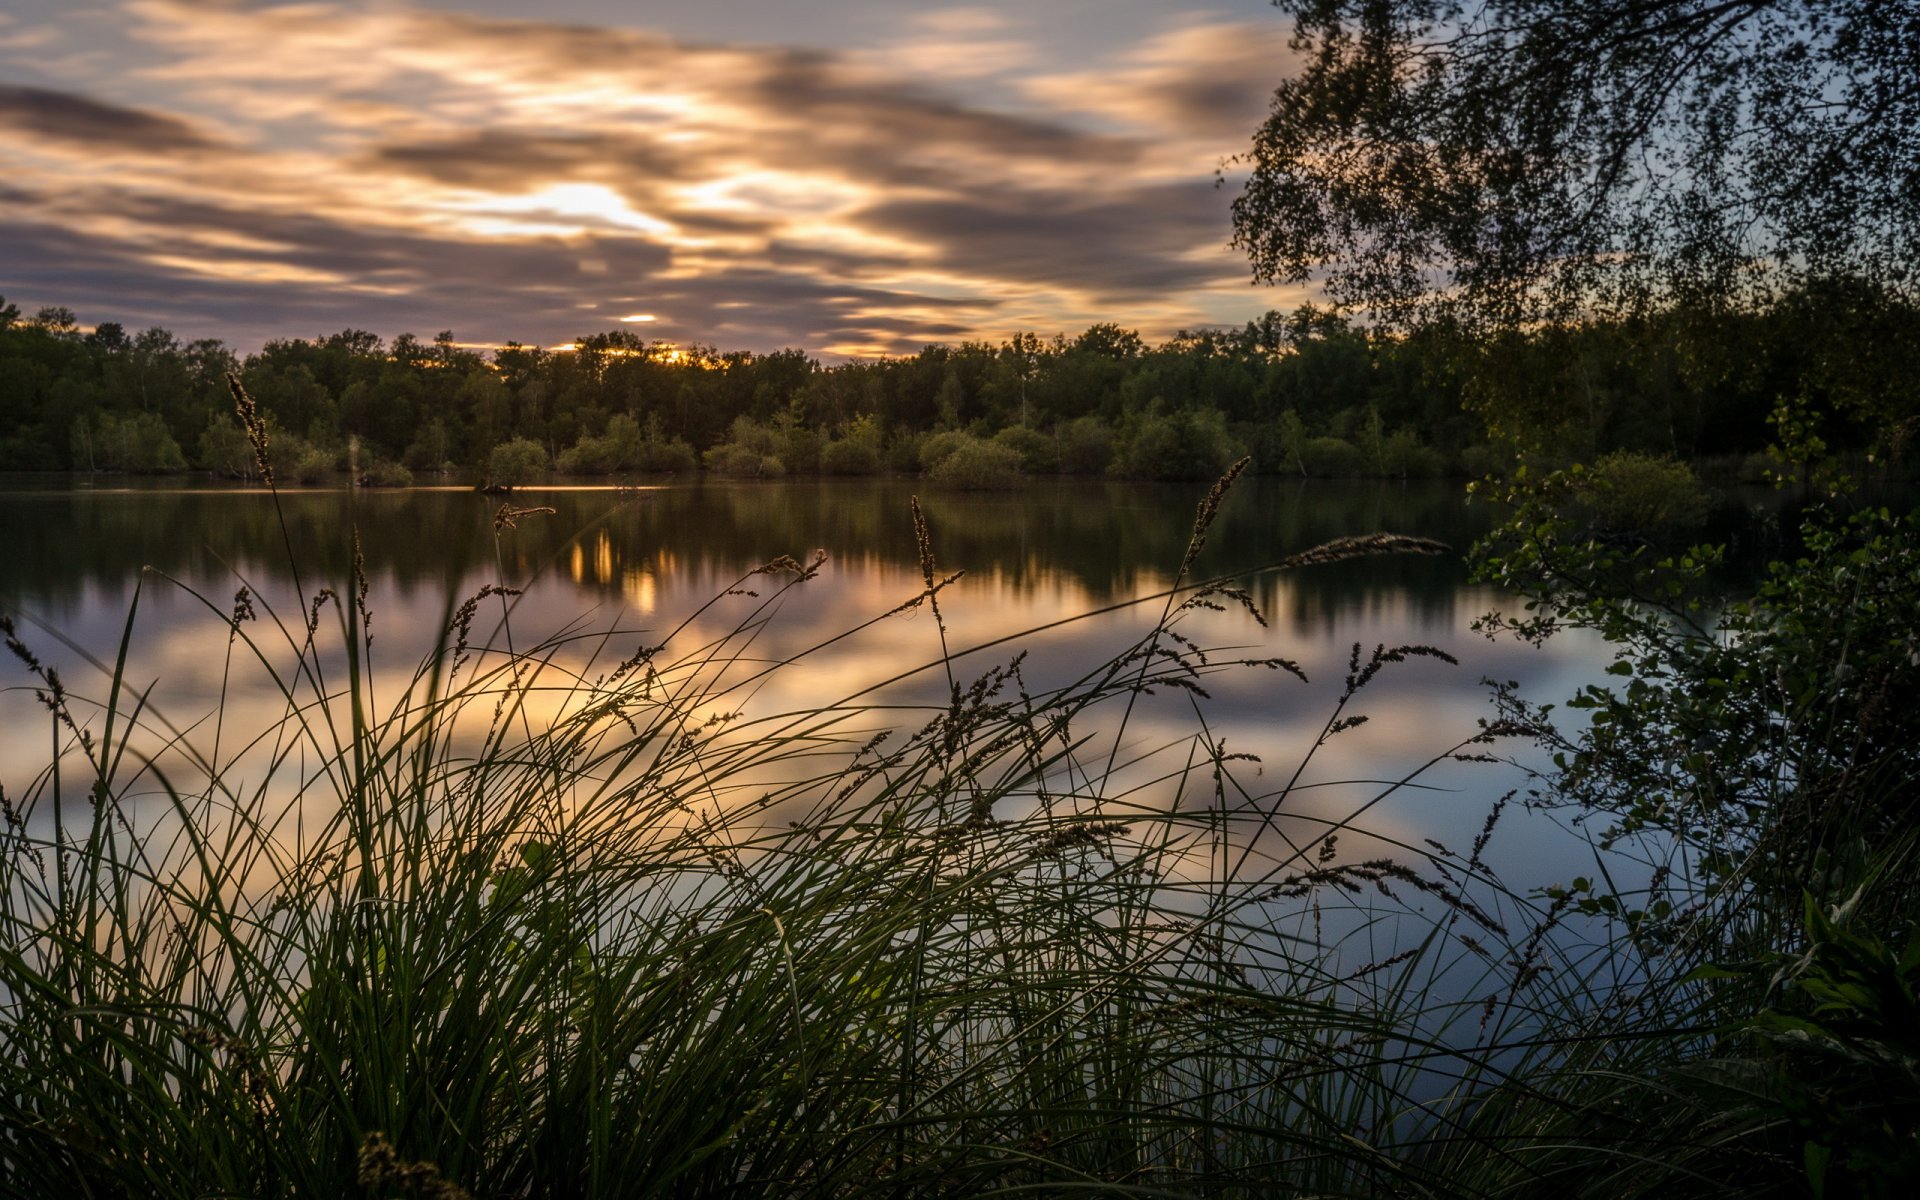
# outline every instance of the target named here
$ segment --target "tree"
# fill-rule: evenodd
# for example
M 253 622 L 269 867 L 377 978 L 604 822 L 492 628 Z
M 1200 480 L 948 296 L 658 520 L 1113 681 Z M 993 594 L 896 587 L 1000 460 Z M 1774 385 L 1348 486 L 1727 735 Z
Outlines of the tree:
M 1760 301 L 1809 279 L 1845 275 L 1911 298 L 1920 244 L 1920 98 L 1920 0 L 1648 0 L 1602 5 L 1579 0 L 1275 0 L 1297 18 L 1296 45 L 1305 67 L 1280 87 L 1249 155 L 1253 172 L 1234 206 L 1235 244 L 1250 253 L 1255 277 L 1272 282 L 1322 278 L 1332 299 L 1407 324 L 1444 314 L 1506 324 L 1605 310 L 1631 311 L 1674 301 Z

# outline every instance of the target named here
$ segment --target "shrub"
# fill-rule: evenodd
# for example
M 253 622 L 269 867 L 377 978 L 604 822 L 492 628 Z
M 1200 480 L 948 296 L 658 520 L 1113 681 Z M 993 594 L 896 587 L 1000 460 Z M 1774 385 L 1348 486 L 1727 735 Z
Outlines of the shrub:
M 886 444 L 885 461 L 888 470 L 903 474 L 916 474 L 922 471 L 921 452 L 928 435 L 918 432 L 901 430 L 895 432 Z
M 307 446 L 286 474 L 292 481 L 304 484 L 316 484 L 328 481 L 337 469 L 337 459 L 334 454 L 318 447 Z
M 1064 475 L 1097 475 L 1106 472 L 1112 462 L 1114 452 L 1112 431 L 1096 417 L 1080 417 L 1061 425 L 1055 430 L 1058 449 L 1058 468 Z
M 1216 477 L 1235 456 L 1235 448 L 1227 433 L 1223 417 L 1215 410 L 1200 410 L 1138 417 L 1128 432 L 1118 458 L 1110 468 L 1111 473 L 1127 477 L 1178 480 L 1194 480 Z
M 697 469 L 698 463 L 694 450 L 685 440 L 676 437 L 667 439 L 649 439 L 638 446 L 633 459 L 633 469 L 640 472 L 661 474 L 688 473 Z
M 974 490 L 1000 489 L 1016 486 L 1024 478 L 1018 453 L 1006 446 L 957 434 L 965 440 L 953 445 L 949 453 L 945 454 L 929 472 L 929 479 L 946 486 Z
M 919 457 L 920 469 L 929 474 L 950 455 L 960 448 L 979 441 L 971 435 L 961 431 L 948 430 L 934 433 L 923 439 L 919 446 Z
M 359 481 L 363 486 L 376 487 L 411 487 L 414 481 L 413 473 L 402 464 L 385 461 L 376 461 L 364 471 Z
M 1502 473 L 1513 465 L 1511 453 L 1500 450 L 1489 444 L 1477 444 L 1465 447 L 1460 454 L 1460 467 L 1462 472 L 1472 478 L 1478 479 Z
M 1300 449 L 1300 457 L 1308 476 L 1325 478 L 1354 478 L 1365 474 L 1365 462 L 1363 453 L 1349 442 L 1337 437 L 1324 436 L 1305 439 Z
M 611 417 L 604 433 L 599 436 L 584 436 L 555 459 L 555 470 L 564 474 L 606 475 L 626 471 L 664 473 L 694 470 L 695 458 L 691 447 L 679 439 L 661 439 L 653 422 L 644 430 L 632 416 L 622 413 Z
M 786 475 L 786 468 L 779 458 L 734 441 L 709 449 L 704 456 L 708 469 L 718 475 L 747 478 L 772 478 Z
M 821 472 L 832 475 L 877 475 L 882 469 L 881 436 L 878 428 L 869 417 L 861 416 L 851 423 L 839 438 L 830 441 L 821 449 L 819 464 Z
M 1611 535 L 1635 537 L 1657 542 L 1681 538 L 1699 529 L 1706 522 L 1711 496 L 1689 466 L 1671 459 L 1625 451 L 1607 455 L 1594 464 L 1574 493 L 1577 504 L 1587 514 L 1594 530 Z
M 1026 426 L 1011 426 L 994 435 L 993 442 L 1016 452 L 1019 456 L 1022 469 L 1029 474 L 1052 474 L 1058 472 L 1060 465 L 1059 445 L 1056 439 Z
M 548 466 L 548 453 L 541 444 L 523 437 L 517 437 L 493 448 L 486 457 L 486 481 L 494 486 L 513 487 L 529 483 L 544 475 Z
M 167 473 L 187 470 L 187 463 L 183 452 L 158 413 L 143 412 L 121 416 L 106 412 L 90 420 L 85 418 L 75 422 L 73 437 L 78 465 L 102 470 L 136 473 Z
M 196 458 L 198 466 L 217 475 L 233 478 L 253 478 L 258 472 L 257 464 L 251 445 L 236 420 L 230 414 L 220 413 L 210 419 L 198 442 Z

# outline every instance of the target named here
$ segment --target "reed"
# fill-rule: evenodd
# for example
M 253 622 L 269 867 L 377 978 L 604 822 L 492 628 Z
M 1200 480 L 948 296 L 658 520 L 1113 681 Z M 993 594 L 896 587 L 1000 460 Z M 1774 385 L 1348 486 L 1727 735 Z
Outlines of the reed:
M 1207 726 L 1207 684 L 1227 671 L 1299 672 L 1290 661 L 1209 654 L 1180 625 L 1197 608 L 1254 606 L 1230 581 L 1187 579 L 1194 553 L 1134 646 L 1061 687 L 1030 687 L 1018 654 L 966 674 L 983 656 L 941 645 L 949 701 L 907 723 L 873 692 L 790 712 L 755 713 L 750 697 L 771 667 L 748 657 L 755 631 L 821 564 L 776 559 L 725 589 L 748 606 L 732 632 L 693 645 L 692 619 L 662 636 L 577 629 L 516 649 L 512 589 L 500 582 L 447 607 L 440 635 L 407 680 L 374 682 L 365 573 L 277 608 L 256 591 L 199 600 L 228 629 L 229 671 L 269 680 L 283 709 L 258 729 L 227 713 L 180 731 L 125 680 L 139 593 L 97 699 L 83 703 L 8 622 L 7 643 L 44 702 L 57 754 L 5 807 L 0 843 L 0 1193 L 24 1196 L 408 1196 L 959 1195 L 1081 1191 L 1105 1195 L 1458 1194 L 1460 1140 L 1509 1080 L 1568 1057 L 1567 1014 L 1596 1020 L 1606 981 L 1543 970 L 1560 912 L 1503 890 L 1481 863 L 1498 811 L 1468 857 L 1432 845 L 1353 862 L 1337 846 L 1359 811 L 1292 845 L 1278 825 L 1302 772 L 1257 773 Z M 1193 702 L 1189 736 L 1140 750 L 1127 727 L 1146 692 L 1181 692 Z M 1345 707 L 1380 671 L 1426 647 L 1356 649 L 1345 690 L 1310 754 L 1356 722 Z M 1432 542 L 1351 538 L 1296 557 L 1285 569 L 1377 552 L 1435 552 Z M 933 532 L 915 507 L 925 590 L 901 606 L 940 601 Z M 1433 758 L 1474 757 L 1514 730 L 1490 726 Z M 1196 553 L 1232 475 L 1197 513 Z M 502 507 L 494 536 L 541 511 Z

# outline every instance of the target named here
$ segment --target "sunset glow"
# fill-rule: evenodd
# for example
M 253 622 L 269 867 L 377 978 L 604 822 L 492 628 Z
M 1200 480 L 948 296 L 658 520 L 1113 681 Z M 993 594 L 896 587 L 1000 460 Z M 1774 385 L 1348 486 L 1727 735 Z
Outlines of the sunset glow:
M 96 8 L 23 0 L 0 26 L 0 152 L 9 164 L 0 206 L 0 292 L 21 305 L 63 304 L 92 319 L 222 338 L 239 347 L 355 326 L 387 334 L 450 328 L 478 344 L 517 338 L 547 345 L 642 321 L 684 341 L 761 351 L 792 345 L 833 356 L 911 353 L 924 344 L 1117 321 L 1154 338 L 1188 326 L 1238 323 L 1291 298 L 1247 286 L 1245 264 L 1227 247 L 1230 188 L 1215 188 L 1215 169 L 1244 147 L 1285 64 L 1285 25 L 1253 1 L 1184 12 L 1136 1 L 1034 14 L 999 3 L 913 12 L 864 0 L 842 0 L 771 18 L 758 7 L 566 0 L 527 20 L 493 0 L 265 4 L 244 0 L 110 0 Z

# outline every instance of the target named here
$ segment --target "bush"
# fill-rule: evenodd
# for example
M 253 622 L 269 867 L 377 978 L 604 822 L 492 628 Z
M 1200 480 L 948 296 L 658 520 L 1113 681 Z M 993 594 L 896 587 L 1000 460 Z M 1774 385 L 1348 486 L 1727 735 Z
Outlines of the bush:
M 197 465 L 217 475 L 232 478 L 254 478 L 259 472 L 251 444 L 233 416 L 217 412 L 209 421 L 199 440 L 196 457 Z
M 1175 480 L 1196 480 L 1217 477 L 1236 455 L 1221 414 L 1211 409 L 1137 418 L 1128 432 L 1119 456 L 1110 469 L 1111 473 L 1127 477 Z
M 1460 467 L 1463 473 L 1471 478 L 1478 479 L 1503 473 L 1513 465 L 1511 453 L 1501 451 L 1488 444 L 1478 444 L 1465 447 L 1460 454 Z
M 492 449 L 486 459 L 486 482 L 492 486 L 513 487 L 530 483 L 544 475 L 548 467 L 548 453 L 541 444 L 526 438 L 517 437 Z
M 820 450 L 819 469 L 829 475 L 878 475 L 882 469 L 881 436 L 878 428 L 869 417 L 862 416 L 853 421 L 839 438 L 830 441 Z
M 1012 426 L 1002 430 L 992 439 L 994 443 L 1015 451 L 1019 456 L 1022 469 L 1030 474 L 1052 474 L 1058 472 L 1060 465 L 1059 445 L 1056 439 L 1026 426 Z
M 919 443 L 919 464 L 922 471 L 930 474 L 950 455 L 963 446 L 975 444 L 979 440 L 965 432 L 950 430 L 933 433 Z
M 1113 460 L 1114 451 L 1112 431 L 1096 417 L 1082 417 L 1060 425 L 1056 430 L 1058 468 L 1061 473 L 1071 475 L 1097 475 L 1106 472 Z
M 774 478 L 786 475 L 786 468 L 779 458 L 739 443 L 729 442 L 708 450 L 705 455 L 706 467 L 717 475 L 746 478 Z
M 85 418 L 75 422 L 73 438 L 77 465 L 92 469 L 134 473 L 169 473 L 187 470 L 185 455 L 158 413 L 137 413 L 124 416 L 104 413 L 91 420 Z
M 1707 520 L 1711 496 L 1689 466 L 1671 459 L 1633 452 L 1615 452 L 1597 461 L 1574 491 L 1576 503 L 1588 515 L 1592 527 L 1598 532 L 1659 542 L 1682 538 L 1698 530 Z
M 1327 436 L 1309 438 L 1301 445 L 1300 458 L 1308 476 L 1324 478 L 1356 478 L 1365 474 L 1365 458 L 1359 448 L 1341 438 Z
M 328 481 L 337 470 L 337 460 L 334 454 L 318 447 L 307 446 L 286 474 L 291 481 L 304 484 L 316 484 Z
M 633 469 L 642 473 L 664 474 L 689 473 L 697 469 L 698 461 L 693 448 L 684 440 L 676 437 L 662 440 L 650 438 L 638 448 L 633 460 Z
M 410 487 L 414 482 L 413 473 L 404 465 L 394 462 L 376 461 L 363 472 L 359 481 L 362 486 L 375 487 Z
M 965 440 L 953 445 L 928 473 L 934 482 L 951 487 L 973 490 L 1003 489 L 1018 485 L 1024 478 L 1019 454 L 1006 446 L 957 434 Z
M 555 470 L 563 474 L 609 475 L 624 471 L 665 473 L 694 470 L 696 462 L 691 446 L 679 439 L 661 439 L 653 422 L 644 431 L 633 417 L 623 413 L 610 418 L 605 433 L 597 437 L 584 435 L 571 447 L 555 459 Z
M 888 470 L 902 474 L 916 474 L 922 472 L 921 452 L 928 435 L 911 431 L 897 431 L 887 443 L 885 451 L 885 462 Z

